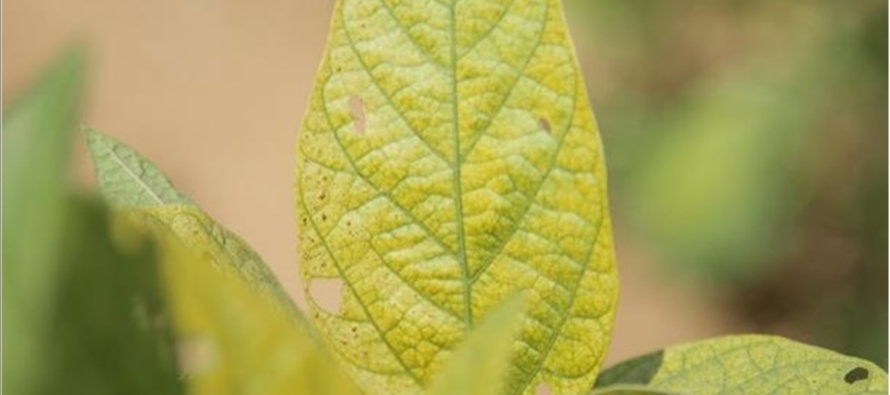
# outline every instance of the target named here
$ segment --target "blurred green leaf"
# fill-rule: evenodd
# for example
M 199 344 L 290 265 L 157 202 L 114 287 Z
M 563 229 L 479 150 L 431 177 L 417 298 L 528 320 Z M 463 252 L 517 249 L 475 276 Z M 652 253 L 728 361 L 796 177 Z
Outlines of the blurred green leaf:
M 174 395 L 184 392 L 177 365 L 170 319 L 160 285 L 158 260 L 151 245 L 142 237 L 128 249 L 121 249 L 113 238 L 106 210 L 95 201 L 73 200 L 65 229 L 64 256 L 60 257 L 60 274 L 53 315 L 49 323 L 50 333 L 42 341 L 49 345 L 50 349 L 45 365 L 36 369 L 43 374 L 39 381 L 43 394 L 157 394 Z
M 752 76 L 713 85 L 699 92 L 662 122 L 667 135 L 648 160 L 646 167 L 632 181 L 628 195 L 634 219 L 667 258 L 666 263 L 701 277 L 725 281 L 745 280 L 757 275 L 777 252 L 785 239 L 794 211 L 791 204 L 795 186 L 790 177 L 800 152 L 801 134 L 808 120 L 799 110 L 799 103 L 788 103 L 778 87 Z M 785 111 L 774 111 L 778 107 L 784 107 Z
M 3 391 L 15 394 L 176 394 L 181 392 L 169 332 L 163 322 L 164 313 L 151 253 L 145 244 L 139 251 L 121 251 L 112 242 L 104 209 L 94 202 L 67 196 L 67 168 L 70 145 L 70 133 L 74 126 L 81 90 L 84 59 L 79 49 L 73 49 L 60 58 L 33 88 L 3 114 L 3 267 Z
M 507 380 L 511 354 L 515 346 L 517 325 L 520 321 L 522 309 L 522 298 L 517 294 L 492 311 L 485 319 L 457 348 L 449 358 L 442 372 L 434 381 L 428 393 L 434 395 L 464 394 L 469 395 L 502 395 Z
M 163 207 L 156 210 L 145 210 L 166 225 L 190 248 L 211 255 L 214 265 L 235 267 L 254 287 L 275 295 L 283 305 L 296 313 L 297 309 L 268 266 L 250 246 L 235 234 L 217 223 L 183 193 L 176 189 L 168 179 L 157 167 L 131 148 L 91 128 L 87 133 L 88 143 L 102 194 L 108 202 L 118 209 Z
M 47 337 L 55 299 L 60 267 L 60 251 L 65 213 L 64 196 L 70 137 L 79 104 L 84 64 L 83 54 L 77 48 L 63 55 L 22 98 L 3 111 L 2 132 L 2 304 L 4 317 L 3 338 L 3 392 L 24 394 L 32 392 L 46 363 Z
M 606 388 L 621 384 L 642 385 L 655 390 L 701 395 L 716 394 L 758 394 L 777 393 L 800 394 L 886 394 L 888 387 L 887 374 L 873 363 L 812 346 L 773 336 L 753 335 L 723 337 L 670 347 L 662 351 L 638 357 L 604 370 L 597 380 L 596 388 Z

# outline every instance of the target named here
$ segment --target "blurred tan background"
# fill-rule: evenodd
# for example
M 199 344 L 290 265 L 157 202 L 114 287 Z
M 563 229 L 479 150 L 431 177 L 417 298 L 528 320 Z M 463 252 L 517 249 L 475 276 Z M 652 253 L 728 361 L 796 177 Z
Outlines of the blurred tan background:
M 671 344 L 729 332 L 762 331 L 779 333 L 869 357 L 886 367 L 886 188 L 886 74 L 862 71 L 873 51 L 886 70 L 886 2 L 863 0 L 840 8 L 816 2 L 723 1 L 709 2 L 606 1 L 568 1 L 570 19 L 609 158 L 622 286 L 615 340 L 609 359 L 615 361 Z M 296 301 L 304 303 L 296 263 L 292 193 L 295 139 L 326 36 L 333 1 L 275 0 L 192 0 L 126 1 L 18 0 L 4 2 L 2 26 L 4 104 L 21 91 L 64 46 L 76 40 L 88 44 L 91 63 L 84 123 L 119 138 L 153 160 L 184 190 L 222 223 L 244 237 L 269 262 Z M 853 344 L 818 317 L 833 317 L 867 333 L 871 343 Z M 91 172 L 81 143 L 71 170 L 81 186 L 93 189 Z M 819 287 L 836 287 L 843 290 L 867 288 L 867 296 L 844 292 L 826 303 L 805 303 Z M 870 301 L 859 322 L 836 316 L 849 302 L 862 307 L 859 296 Z M 884 41 L 857 53 L 834 51 L 882 33 Z M 843 216 L 804 224 L 813 210 L 824 214 L 827 207 Z M 862 229 L 842 222 L 844 217 L 874 219 Z M 729 229 L 729 239 L 712 240 L 711 225 Z M 789 287 L 792 278 L 806 283 L 810 277 L 800 273 L 818 273 L 811 287 Z M 855 108 L 823 115 L 836 99 Z M 879 201 L 856 212 L 861 193 Z M 797 100 L 830 94 L 827 100 Z M 845 284 L 824 282 L 839 275 Z M 878 175 L 858 183 L 862 173 Z M 793 184 L 793 191 L 774 186 Z M 729 191 L 730 199 L 713 191 Z M 814 270 L 838 265 L 839 270 Z M 785 112 L 803 115 L 786 119 Z M 813 243 L 822 247 L 808 254 Z

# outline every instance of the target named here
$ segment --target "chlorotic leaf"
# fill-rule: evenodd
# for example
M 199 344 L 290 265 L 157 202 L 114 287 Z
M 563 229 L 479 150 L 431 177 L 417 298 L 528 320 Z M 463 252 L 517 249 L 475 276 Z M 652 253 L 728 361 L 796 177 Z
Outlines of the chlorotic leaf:
M 79 49 L 72 49 L 57 60 L 33 87 L 3 111 L 2 126 L 2 307 L 4 321 L 2 335 L 4 363 L 2 369 L 4 393 L 31 394 L 39 380 L 37 376 L 46 364 L 46 341 L 60 269 L 59 255 L 64 233 L 66 176 L 71 136 L 79 106 L 85 59 Z
M 639 357 L 605 370 L 598 379 L 596 386 L 607 388 L 617 384 L 639 384 L 657 390 L 701 395 L 716 394 L 773 394 L 777 393 L 798 394 L 886 394 L 888 389 L 887 373 L 873 363 L 779 337 L 760 335 L 741 335 L 724 337 L 672 347 L 655 353 Z
M 507 374 L 513 343 L 513 333 L 521 312 L 521 298 L 513 297 L 489 314 L 484 320 L 455 351 L 446 364 L 442 372 L 434 381 L 429 391 L 430 395 L 449 395 L 454 394 L 477 395 L 501 395 Z
M 606 196 L 606 174 L 600 141 L 559 0 L 460 0 L 442 1 L 340 0 L 335 7 L 330 35 L 299 139 L 297 171 L 299 249 L 306 293 L 314 318 L 341 361 L 369 394 L 416 393 L 427 387 L 455 347 L 492 308 L 517 291 L 525 291 L 527 305 L 505 394 L 528 394 L 545 384 L 554 395 L 586 391 L 596 376 L 611 337 L 618 286 Z M 342 303 L 335 309 L 326 308 L 313 296 L 314 283 L 334 282 L 342 285 Z
M 359 394 L 357 387 L 346 377 L 342 376 L 331 357 L 309 328 L 294 321 L 290 315 L 280 309 L 280 304 L 272 295 L 255 291 L 249 282 L 234 267 L 225 265 L 214 267 L 211 256 L 184 244 L 181 236 L 172 232 L 162 218 L 147 213 L 146 209 L 124 210 L 119 218 L 122 224 L 135 224 L 157 236 L 163 252 L 163 276 L 172 313 L 171 318 L 177 339 L 182 368 L 191 394 L 201 395 L 334 394 Z
M 284 304 L 296 311 L 295 306 L 268 266 L 248 244 L 232 232 L 218 224 L 181 191 L 177 190 L 164 174 L 154 165 L 131 148 L 97 131 L 88 129 L 87 138 L 102 195 L 113 206 L 120 209 L 133 208 L 146 208 L 145 212 L 154 216 L 169 227 L 188 247 L 211 256 L 211 260 L 216 266 L 234 266 L 254 287 L 274 294 Z

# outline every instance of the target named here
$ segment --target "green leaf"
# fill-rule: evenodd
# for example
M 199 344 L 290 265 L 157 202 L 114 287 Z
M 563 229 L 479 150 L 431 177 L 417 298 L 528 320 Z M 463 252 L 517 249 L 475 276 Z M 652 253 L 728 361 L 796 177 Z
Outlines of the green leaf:
M 154 249 L 142 238 L 122 249 L 113 238 L 106 208 L 96 202 L 72 198 L 65 227 L 64 254 L 59 255 L 60 270 L 48 333 L 42 340 L 49 348 L 45 364 L 37 369 L 41 376 L 39 394 L 146 394 L 182 394 L 184 390 L 178 369 L 168 311 L 160 285 L 159 272 L 160 266 Z
M 887 374 L 873 363 L 778 337 L 759 335 L 741 335 L 724 337 L 688 344 L 671 347 L 661 351 L 639 357 L 605 370 L 598 379 L 596 387 L 607 387 L 618 384 L 644 384 L 649 389 L 694 394 L 772 394 L 776 393 L 803 394 L 886 394 L 888 387 Z
M 590 388 L 610 340 L 618 291 L 607 202 L 606 175 L 599 136 L 558 0 L 471 0 L 396 2 L 388 0 L 342 0 L 337 3 L 323 63 L 320 68 L 299 139 L 297 171 L 299 249 L 307 296 L 315 318 L 340 360 L 370 394 L 416 393 L 427 387 L 455 347 L 492 308 L 517 291 L 525 290 L 528 308 L 515 346 L 513 375 L 508 381 L 505 394 L 533 393 L 538 386 L 547 385 L 554 394 L 578 393 Z M 342 284 L 342 306 L 335 311 L 322 308 L 312 290 L 322 282 Z
M 706 84 L 707 89 L 693 92 L 665 117 L 656 121 L 664 131 L 661 142 L 653 145 L 637 175 L 628 179 L 629 187 L 626 196 L 633 211 L 629 212 L 643 233 L 665 258 L 661 260 L 672 273 L 693 275 L 700 279 L 733 284 L 750 281 L 769 267 L 786 243 L 796 206 L 800 200 L 793 175 L 799 165 L 803 137 L 811 134 L 813 121 L 807 118 L 798 95 L 780 95 L 794 90 L 786 83 L 776 81 L 773 73 L 737 75 L 733 79 Z
M 3 111 L 2 124 L 2 265 L 3 355 L 7 363 L 3 364 L 3 392 L 26 394 L 33 390 L 39 373 L 45 364 L 46 341 L 60 268 L 59 258 L 66 207 L 64 203 L 70 137 L 79 105 L 84 65 L 83 53 L 74 48 L 60 58 L 25 95 Z
M 195 205 L 189 198 L 175 188 L 162 172 L 132 149 L 121 143 L 93 129 L 86 129 L 87 140 L 91 155 L 95 164 L 98 182 L 103 195 L 110 204 L 116 207 L 139 207 L 173 205 Z
M 251 247 L 239 237 L 213 220 L 183 193 L 176 189 L 163 173 L 154 165 L 129 147 L 95 130 L 86 130 L 90 152 L 94 162 L 101 191 L 106 200 L 116 208 L 142 208 L 165 224 L 191 249 L 210 255 L 213 265 L 235 267 L 254 287 L 273 294 L 293 312 L 297 309 L 268 266 Z
M 281 309 L 279 301 L 269 294 L 255 291 L 249 281 L 229 265 L 214 267 L 211 255 L 197 251 L 170 228 L 163 219 L 149 213 L 156 209 L 122 210 L 120 220 L 124 224 L 135 225 L 154 234 L 163 250 L 163 276 L 172 311 L 172 322 L 176 332 L 184 374 L 191 394 L 223 395 L 312 394 L 348 395 L 360 393 L 354 383 L 340 373 L 329 354 L 315 338 L 310 328 L 294 321 L 292 315 Z
M 429 392 L 430 395 L 448 395 L 455 394 L 478 395 L 501 395 L 507 375 L 516 325 L 521 312 L 522 300 L 517 295 L 490 313 L 484 320 L 455 351 L 441 373 L 434 381 Z

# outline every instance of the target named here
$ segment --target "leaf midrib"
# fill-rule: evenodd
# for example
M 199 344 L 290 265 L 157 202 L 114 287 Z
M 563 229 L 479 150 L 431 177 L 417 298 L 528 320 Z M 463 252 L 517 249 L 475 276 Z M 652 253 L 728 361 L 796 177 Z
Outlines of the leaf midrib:
M 452 105 L 454 150 L 453 155 L 453 186 L 455 195 L 455 219 L 457 226 L 457 257 L 463 276 L 465 307 L 465 332 L 469 333 L 474 326 L 472 308 L 472 286 L 466 252 L 461 171 L 462 163 L 460 155 L 460 124 L 457 65 L 456 14 L 455 10 L 457 1 L 453 1 L 450 8 L 451 27 L 450 31 L 451 45 L 451 54 L 452 90 L 453 101 Z
M 113 147 L 106 145 L 108 154 L 112 157 L 112 159 L 120 165 L 120 167 L 124 169 L 126 173 L 142 187 L 156 203 L 161 204 L 165 204 L 165 202 L 156 192 L 135 173 L 133 171 L 123 160 L 115 151 Z

